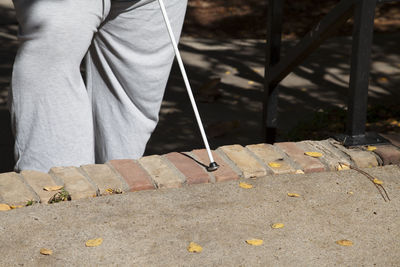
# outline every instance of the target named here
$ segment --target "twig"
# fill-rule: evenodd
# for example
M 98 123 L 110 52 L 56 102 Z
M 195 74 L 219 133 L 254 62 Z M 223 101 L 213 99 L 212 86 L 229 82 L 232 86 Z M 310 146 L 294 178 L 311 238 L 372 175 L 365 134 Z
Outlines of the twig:
M 388 194 L 384 187 L 380 184 L 376 184 L 374 181 L 375 178 L 371 175 L 364 171 L 358 168 L 348 164 L 339 162 L 339 164 L 347 166 L 351 169 L 355 170 L 364 175 L 372 182 L 379 192 L 386 203 L 388 200 L 390 201 L 389 195 Z

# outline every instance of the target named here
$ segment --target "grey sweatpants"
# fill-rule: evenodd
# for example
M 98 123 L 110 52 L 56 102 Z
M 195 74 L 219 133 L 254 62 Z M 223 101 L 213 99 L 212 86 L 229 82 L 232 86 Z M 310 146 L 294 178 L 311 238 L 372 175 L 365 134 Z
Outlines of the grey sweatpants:
M 21 30 L 19 36 L 21 43 L 14 65 L 10 98 L 10 109 L 16 141 L 15 143 L 16 171 L 28 169 L 47 172 L 52 166 L 77 166 L 85 164 L 100 163 L 113 159 L 142 157 L 147 142 L 158 121 L 158 115 L 163 95 L 173 60 L 174 54 L 158 2 L 151 0 L 13 0 Z M 177 39 L 179 38 L 186 9 L 187 0 L 167 0 L 165 4 Z M 86 54 L 86 64 L 87 80 L 85 84 L 80 73 L 80 65 Z

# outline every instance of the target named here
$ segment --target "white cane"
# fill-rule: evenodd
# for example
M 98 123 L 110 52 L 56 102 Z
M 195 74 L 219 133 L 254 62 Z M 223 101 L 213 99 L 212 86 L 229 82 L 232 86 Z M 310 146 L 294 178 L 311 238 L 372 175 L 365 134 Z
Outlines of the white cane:
M 201 134 L 204 143 L 210 160 L 210 163 L 207 169 L 209 171 L 214 171 L 218 169 L 219 165 L 214 161 L 207 139 L 203 126 L 194 98 L 190 85 L 183 63 L 178 48 L 169 20 L 165 7 L 163 0 L 158 0 L 168 31 L 175 53 L 178 62 L 188 94 L 194 111 L 195 115 Z

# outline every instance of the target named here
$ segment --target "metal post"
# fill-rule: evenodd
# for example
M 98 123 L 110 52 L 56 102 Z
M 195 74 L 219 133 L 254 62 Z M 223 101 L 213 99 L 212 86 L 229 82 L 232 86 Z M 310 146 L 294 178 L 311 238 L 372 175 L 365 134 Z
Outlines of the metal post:
M 387 141 L 374 133 L 365 133 L 367 114 L 368 90 L 371 59 L 371 51 L 373 36 L 373 31 L 375 11 L 377 0 L 358 0 L 355 7 L 352 47 L 351 69 L 350 76 L 349 91 L 348 110 L 346 130 L 346 135 L 341 135 L 337 138 L 343 142 L 345 146 L 351 146 L 375 144 Z
M 271 68 L 279 62 L 280 56 L 282 26 L 283 10 L 284 0 L 269 0 L 268 11 L 268 21 L 267 36 L 266 55 L 264 88 L 263 111 L 263 127 L 266 143 L 274 143 L 276 136 L 277 118 L 278 90 L 275 85 L 271 85 L 270 81 L 271 75 L 270 76 Z

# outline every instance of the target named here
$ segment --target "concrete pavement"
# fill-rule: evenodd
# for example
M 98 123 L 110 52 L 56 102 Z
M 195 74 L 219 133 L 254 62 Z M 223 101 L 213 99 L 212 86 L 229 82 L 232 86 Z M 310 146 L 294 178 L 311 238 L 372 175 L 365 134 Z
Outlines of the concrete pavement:
M 236 181 L 188 186 L 182 188 L 152 191 L 145 191 L 46 205 L 39 205 L 0 213 L 0 266 L 9 266 L 156 266 L 400 266 L 400 239 L 399 210 L 400 168 L 396 165 L 363 169 L 383 181 L 392 201 L 384 202 L 373 184 L 364 176 L 353 170 L 337 172 L 312 173 L 303 175 L 288 174 L 245 180 L 254 185 L 252 189 L 241 189 Z M 190 253 L 185 249 L 192 240 L 204 247 L 200 254 Z M 100 237 L 105 241 L 98 247 L 85 247 L 85 241 Z M 248 245 L 244 241 L 251 238 L 264 239 L 264 244 L 258 247 Z M 354 245 L 350 247 L 340 246 L 334 242 L 343 239 L 353 240 Z M 38 253 L 41 248 L 53 249 L 53 255 L 45 256 Z M 283 229 L 272 229 L 271 224 L 279 222 L 285 225 Z M 301 194 L 299 198 L 287 197 L 288 192 Z

